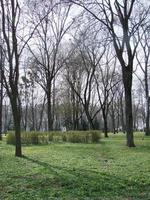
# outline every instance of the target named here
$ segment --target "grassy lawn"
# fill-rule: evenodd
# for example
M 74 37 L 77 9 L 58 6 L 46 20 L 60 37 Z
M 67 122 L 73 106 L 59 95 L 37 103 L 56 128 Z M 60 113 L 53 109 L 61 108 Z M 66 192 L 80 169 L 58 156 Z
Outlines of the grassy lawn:
M 136 142 L 137 147 L 128 149 L 125 145 L 125 137 L 122 133 L 121 135 L 112 135 L 107 139 L 102 138 L 101 144 L 75 144 L 65 143 L 44 145 L 32 146 L 24 146 L 23 148 L 24 158 L 14 158 L 14 146 L 5 144 L 5 142 L 0 142 L 0 200 L 47 200 L 51 199 L 84 200 L 150 200 L 150 138 L 146 138 L 142 139 L 143 135 L 137 134 L 135 144 Z

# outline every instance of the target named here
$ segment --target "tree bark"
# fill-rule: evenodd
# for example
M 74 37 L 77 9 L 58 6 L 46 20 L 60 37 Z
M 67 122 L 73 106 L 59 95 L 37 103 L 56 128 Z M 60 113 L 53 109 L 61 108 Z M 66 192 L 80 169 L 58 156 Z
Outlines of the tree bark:
M 42 126 L 43 119 L 43 115 L 45 106 L 45 99 L 46 99 L 44 95 L 44 98 L 41 111 L 40 112 L 40 118 L 38 130 L 40 131 Z
M 146 67 L 145 74 L 145 87 L 146 101 L 146 123 L 145 136 L 150 136 L 150 128 L 149 124 L 150 112 L 150 107 L 149 109 L 150 103 L 149 91 L 148 84 L 148 78 L 147 69 Z
M 3 69 L 4 71 L 3 66 L 3 57 L 2 46 L 0 46 L 0 140 L 2 140 L 2 126 L 3 122 L 2 124 L 3 115 L 2 117 L 3 113 Z
M 3 115 L 2 117 L 3 113 L 3 86 L 2 73 L 2 69 L 1 71 L 1 81 L 0 85 L 1 83 L 0 88 L 0 140 L 2 140 L 2 128 L 3 122 L 2 124 Z
M 105 113 L 105 111 L 102 111 L 103 115 L 104 127 L 104 134 L 105 138 L 108 138 L 108 129 L 107 116 Z
M 49 85 L 47 95 L 47 110 L 48 124 L 48 131 L 54 130 L 53 129 L 53 123 L 52 114 L 52 110 L 51 95 L 51 85 Z
M 21 112 L 19 103 L 18 98 L 18 97 L 13 94 L 14 95 L 10 98 L 11 102 L 13 116 L 14 120 L 15 132 L 15 144 L 16 142 L 15 149 L 15 156 L 20 157 L 22 157 L 21 141 Z
M 111 113 L 112 111 L 111 115 L 112 125 L 112 130 L 115 135 L 116 133 L 116 127 L 115 116 L 114 111 L 115 113 L 114 106 L 112 104 L 112 109 Z
M 150 104 L 150 97 L 147 97 L 146 102 L 146 123 L 145 136 L 150 136 L 150 128 L 149 124 L 150 112 L 149 106 Z
M 124 67 L 122 71 L 123 73 L 123 80 L 125 91 L 125 106 L 126 122 L 126 129 L 127 145 L 129 147 L 135 147 L 134 141 L 133 130 L 133 122 L 132 105 L 132 66 L 127 66 L 129 67 Z
M 3 115 L 2 117 L 3 113 L 3 85 L 2 80 L 1 78 L 1 83 L 0 84 L 1 84 L 0 88 L 1 86 L 0 91 L 0 140 L 2 140 L 2 126 L 3 122 L 2 124 Z
M 95 130 L 95 127 L 92 119 L 88 109 L 88 106 L 84 106 L 85 111 L 87 119 L 89 123 L 89 129 Z

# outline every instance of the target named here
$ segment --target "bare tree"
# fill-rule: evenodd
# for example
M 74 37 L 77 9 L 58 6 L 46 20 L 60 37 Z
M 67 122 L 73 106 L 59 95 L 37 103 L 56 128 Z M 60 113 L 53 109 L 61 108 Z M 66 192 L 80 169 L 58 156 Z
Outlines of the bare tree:
M 138 40 L 135 44 L 132 48 L 133 38 L 134 35 L 142 24 L 147 16 L 149 9 L 145 11 L 144 8 L 140 13 L 138 18 L 135 10 L 137 5 L 135 0 L 125 0 L 120 2 L 116 0 L 113 2 L 110 0 L 102 0 L 99 2 L 96 0 L 91 1 L 90 3 L 87 1 L 81 1 L 77 0 L 77 1 L 70 0 L 69 2 L 74 3 L 80 6 L 90 13 L 95 19 L 102 23 L 109 33 L 111 37 L 117 57 L 120 63 L 122 71 L 123 82 L 125 91 L 125 104 L 126 122 L 127 142 L 127 146 L 131 147 L 135 147 L 133 133 L 133 127 L 132 104 L 132 87 L 133 63 L 135 56 L 136 50 L 139 42 Z M 140 6 L 141 8 L 141 3 Z
M 16 148 L 15 155 L 18 156 L 22 156 L 21 146 L 20 127 L 21 111 L 20 106 L 19 91 L 18 87 L 19 75 L 19 57 L 20 57 L 18 48 L 17 31 L 20 15 L 20 9 L 18 1 L 16 0 L 5 2 L 2 0 L 0 2 L 1 3 L 2 21 L 2 28 L 3 38 L 5 42 L 5 56 L 6 54 L 8 68 L 6 72 L 3 77 L 4 79 L 4 83 L 11 103 L 12 111 L 14 119 L 15 130 L 16 140 Z
M 97 43 L 97 37 L 99 37 L 99 35 L 95 31 L 88 29 L 85 28 L 85 30 L 81 31 L 78 39 L 74 38 L 75 44 L 75 50 L 73 56 L 74 57 L 70 57 L 70 61 L 66 62 L 67 73 L 66 77 L 72 89 L 79 99 L 82 105 L 91 129 L 95 129 L 94 122 L 95 118 L 101 109 L 96 106 L 97 102 L 95 94 L 95 83 L 94 79 L 96 70 L 99 64 L 99 63 L 103 56 L 106 48 L 102 41 Z M 81 86 L 80 90 L 79 88 L 79 81 Z M 88 35 L 86 34 L 88 31 Z M 101 50 L 100 48 L 101 45 Z
M 103 62 L 100 62 L 98 66 L 97 73 L 95 77 L 96 84 L 97 88 L 97 92 L 101 110 L 102 112 L 103 119 L 104 125 L 104 131 L 105 137 L 108 137 L 108 120 L 107 122 L 109 110 L 110 106 L 111 105 L 115 95 L 116 91 L 114 88 L 117 87 L 117 86 L 120 81 L 120 79 L 116 71 L 116 59 L 112 53 L 112 49 L 108 46 L 103 59 Z
M 32 37 L 36 29 L 39 25 L 53 8 L 50 8 L 48 11 L 38 23 L 29 31 L 27 31 L 31 33 L 28 35 L 24 36 L 23 31 L 25 25 L 21 23 L 20 24 L 21 17 L 24 13 L 19 4 L 19 0 L 7 0 L 9 1 L 0 0 L 2 24 L 1 23 L 2 29 L 2 38 L 4 42 L 4 46 L 3 50 L 5 54 L 6 59 L 5 68 L 5 72 L 3 78 L 5 87 L 11 103 L 13 117 L 14 119 L 16 146 L 15 151 L 15 155 L 19 157 L 23 156 L 22 155 L 21 142 L 21 105 L 19 93 L 19 85 L 20 65 L 20 61 L 22 53 L 25 47 L 29 41 Z M 20 36 L 23 34 L 24 38 Z
M 56 96 L 52 94 L 54 94 L 55 88 L 55 79 L 57 74 L 62 66 L 62 62 L 60 53 L 59 49 L 61 44 L 61 42 L 64 36 L 70 28 L 73 23 L 73 21 L 68 20 L 68 16 L 70 11 L 70 6 L 65 7 L 61 5 L 58 5 L 40 24 L 36 31 L 35 37 L 38 39 L 33 41 L 37 48 L 35 49 L 34 49 L 29 46 L 29 48 L 33 56 L 35 66 L 34 68 L 36 76 L 36 81 L 43 89 L 46 95 L 47 105 L 48 128 L 49 131 L 53 129 L 54 113 L 54 103 L 56 101 L 51 99 Z M 39 10 L 37 10 L 36 16 L 39 21 L 43 16 Z M 47 11 L 47 7 L 43 7 L 42 10 L 45 14 L 45 8 Z M 35 24 L 38 22 L 34 22 Z
M 136 54 L 136 58 L 138 62 L 138 66 L 139 65 L 144 76 L 144 81 L 142 81 L 140 77 L 137 75 L 136 75 L 140 81 L 142 86 L 143 86 L 145 92 L 146 106 L 146 121 L 145 134 L 146 136 L 150 136 L 150 127 L 149 123 L 150 117 L 150 96 L 149 85 L 149 81 L 150 69 L 149 71 L 150 63 L 150 35 L 149 24 L 145 24 L 147 25 L 142 26 L 140 30 L 138 32 L 138 40 L 140 41 L 139 50 Z

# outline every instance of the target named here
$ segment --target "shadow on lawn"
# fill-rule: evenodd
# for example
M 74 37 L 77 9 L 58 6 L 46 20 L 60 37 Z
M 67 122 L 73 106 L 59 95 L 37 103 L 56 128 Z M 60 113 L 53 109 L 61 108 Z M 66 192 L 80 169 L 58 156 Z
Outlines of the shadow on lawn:
M 92 170 L 81 169 L 76 167 L 72 168 L 62 167 L 51 164 L 37 160 L 24 156 L 24 159 L 28 160 L 28 161 L 44 167 L 43 175 L 45 175 L 45 173 L 48 178 L 50 176 L 48 175 L 53 175 L 54 179 L 45 179 L 47 180 L 50 187 L 58 187 L 59 189 L 62 193 L 67 192 L 67 195 L 72 195 L 73 198 L 77 198 L 82 197 L 86 198 L 88 197 L 91 199 L 95 198 L 97 199 L 102 198 L 102 199 L 106 197 L 109 199 L 117 199 L 117 197 L 120 199 L 124 199 L 128 198 L 135 199 L 147 199 L 148 195 L 148 191 L 147 190 L 148 186 L 144 186 L 142 183 L 129 180 L 122 178 L 118 176 L 109 174 L 109 171 L 108 173 L 100 172 Z M 143 193 L 143 191 L 145 196 L 140 196 L 144 194 Z

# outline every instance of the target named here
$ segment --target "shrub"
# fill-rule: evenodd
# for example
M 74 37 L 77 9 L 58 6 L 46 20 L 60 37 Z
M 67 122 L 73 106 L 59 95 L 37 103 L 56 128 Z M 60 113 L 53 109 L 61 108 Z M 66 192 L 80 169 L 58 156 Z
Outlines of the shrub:
M 64 134 L 62 134 L 62 140 L 63 142 L 67 142 L 67 136 Z
M 33 145 L 42 144 L 47 144 L 50 142 L 62 142 L 81 143 L 94 143 L 99 142 L 101 136 L 99 131 L 69 131 L 64 133 L 60 132 L 22 132 L 21 135 L 21 140 L 22 144 L 35 144 Z M 10 132 L 7 136 L 6 138 L 7 144 L 15 144 L 15 136 L 13 132 Z
M 63 133 L 62 138 L 62 139 L 64 142 L 79 143 L 91 143 L 95 142 L 93 143 L 99 142 L 100 138 L 100 136 L 101 136 L 99 131 L 68 131 L 70 132 Z
M 68 133 L 67 141 L 69 142 L 76 143 L 86 143 L 87 141 L 87 134 L 83 134 L 82 132 L 70 132 L 72 133 Z
M 49 133 L 48 135 L 48 139 L 49 141 L 53 141 L 53 133 Z
M 92 131 L 91 134 L 91 142 L 94 143 L 98 143 L 101 137 L 100 138 L 100 133 L 97 131 Z
M 38 139 L 39 135 L 36 133 L 32 133 L 31 136 L 31 144 L 39 144 L 39 137 Z
M 6 135 L 6 140 L 7 144 L 11 144 L 15 145 L 15 133 L 13 132 L 11 132 Z

